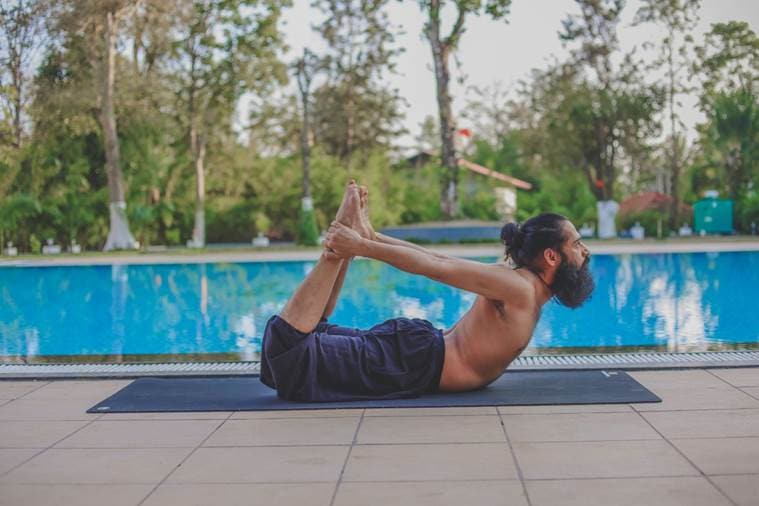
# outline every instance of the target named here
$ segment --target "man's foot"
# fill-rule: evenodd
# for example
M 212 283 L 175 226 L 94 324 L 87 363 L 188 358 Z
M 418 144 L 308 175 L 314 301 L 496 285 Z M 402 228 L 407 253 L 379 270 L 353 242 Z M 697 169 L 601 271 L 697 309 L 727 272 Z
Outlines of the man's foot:
M 368 193 L 368 188 L 363 185 L 359 187 L 361 213 L 360 214 L 360 226 L 357 230 L 363 238 L 372 240 L 376 240 L 376 235 L 369 218 Z
M 355 180 L 351 179 L 348 184 L 341 204 L 337 212 L 335 220 L 345 225 L 355 229 L 360 223 L 360 200 L 359 189 L 355 182 Z

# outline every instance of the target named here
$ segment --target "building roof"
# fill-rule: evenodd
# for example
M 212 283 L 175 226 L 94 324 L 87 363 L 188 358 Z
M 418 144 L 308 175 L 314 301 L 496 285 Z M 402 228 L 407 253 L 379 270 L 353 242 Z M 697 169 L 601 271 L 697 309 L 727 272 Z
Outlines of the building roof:
M 459 166 L 467 169 L 473 172 L 480 174 L 502 181 L 515 187 L 530 191 L 534 187 L 531 183 L 506 175 L 483 166 L 462 158 L 461 157 L 458 161 Z
M 619 214 L 622 215 L 640 212 L 647 210 L 657 210 L 666 211 L 674 198 L 659 192 L 642 192 L 631 196 L 620 203 Z M 691 212 L 693 208 L 689 205 L 681 203 L 680 209 L 687 212 Z
M 506 175 L 470 161 L 463 158 L 459 158 L 458 163 L 459 167 L 464 168 L 472 172 L 486 176 L 503 182 L 520 189 L 526 190 L 530 190 L 534 187 L 531 183 Z M 428 150 L 422 150 L 412 156 L 407 158 L 406 161 L 413 166 L 419 166 L 428 161 L 432 157 L 437 154 Z

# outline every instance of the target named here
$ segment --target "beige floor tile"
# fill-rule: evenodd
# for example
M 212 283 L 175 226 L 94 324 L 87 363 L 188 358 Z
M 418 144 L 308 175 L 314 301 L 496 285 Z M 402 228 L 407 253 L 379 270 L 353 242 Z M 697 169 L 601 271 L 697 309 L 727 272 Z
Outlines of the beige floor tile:
M 751 475 L 715 476 L 711 477 L 712 481 L 727 495 L 740 506 L 755 506 L 759 504 L 759 474 Z
M 561 413 L 602 413 L 633 412 L 632 408 L 626 404 L 592 404 L 588 405 L 548 405 L 530 406 L 498 406 L 498 412 L 501 414 L 538 414 Z
M 724 382 L 714 376 L 705 370 L 701 369 L 689 369 L 685 370 L 644 371 L 629 371 L 628 374 L 641 383 L 648 387 L 650 386 L 654 387 L 659 386 L 699 387 L 704 388 L 724 385 Z
M 16 466 L 40 452 L 40 449 L 0 449 L 0 474 L 4 474 Z
M 759 400 L 759 387 L 744 387 L 740 389 L 747 394 L 758 400 Z
M 318 409 L 296 410 L 262 411 L 239 411 L 232 414 L 231 419 L 267 419 L 274 418 L 278 419 L 297 418 L 306 418 L 325 417 L 329 418 L 340 417 L 360 417 L 364 408 L 356 409 Z
M 662 399 L 662 403 L 640 403 L 631 405 L 639 411 L 719 409 L 759 408 L 759 400 L 754 398 L 703 370 L 690 370 L 686 371 L 635 371 L 628 373 Z
M 528 506 L 521 482 L 513 480 L 511 481 L 491 481 L 409 482 L 341 483 L 335 499 L 335 506 L 368 506 L 381 505 L 404 506 L 454 506 L 469 505 L 486 506 L 495 505 Z
M 83 380 L 79 381 L 67 380 L 61 380 L 57 381 L 52 381 L 24 397 L 30 399 L 44 399 L 48 400 L 71 399 L 87 400 L 96 403 L 112 395 L 131 383 L 133 380 Z
M 286 485 L 280 484 L 233 484 L 162 484 L 141 506 L 206 506 L 214 504 L 226 506 L 255 506 L 259 505 L 286 506 L 329 506 L 335 487 L 334 483 L 290 483 Z
M 446 407 L 424 408 L 419 407 L 411 408 L 378 408 L 366 409 L 364 417 L 393 416 L 423 416 L 446 415 L 497 415 L 496 406 L 477 406 L 475 407 Z
M 196 447 L 218 427 L 221 421 L 215 420 L 165 420 L 159 421 L 133 420 L 131 421 L 96 421 L 57 444 L 55 448 L 157 448 L 174 447 L 189 448 Z
M 709 373 L 719 377 L 736 387 L 759 387 L 759 367 L 754 367 L 750 368 L 717 369 L 710 369 Z
M 213 411 L 210 412 L 171 412 L 149 413 L 104 413 L 100 419 L 107 421 L 132 420 L 227 420 L 233 412 Z
M 668 439 L 679 438 L 728 437 L 753 436 L 759 436 L 759 409 L 741 409 L 737 410 L 717 410 L 711 411 L 705 410 L 689 411 L 652 412 L 641 413 L 648 421 Z
M 107 483 L 138 484 L 158 483 L 170 473 L 193 449 L 133 449 L 119 450 L 97 449 L 50 449 L 39 455 L 0 478 L 0 483 L 25 483 L 50 484 L 57 483 L 80 484 L 103 484 Z
M 706 474 L 759 474 L 759 438 L 716 438 L 712 439 L 673 439 L 672 443 L 679 449 L 697 466 Z
M 0 506 L 19 506 L 23 505 L 44 506 L 57 506 L 61 505 L 74 506 L 137 506 L 140 502 L 150 491 L 155 485 L 118 485 L 114 484 L 106 485 L 70 485 L 64 484 L 48 485 L 26 484 L 4 484 L 0 496 Z
M 4 380 L 0 380 L 0 400 L 7 400 L 19 398 L 43 386 L 48 382 L 44 381 L 24 381 Z
M 30 399 L 23 397 L 0 406 L 0 420 L 19 420 L 23 421 L 50 420 L 93 420 L 98 418 L 100 414 L 89 414 L 85 412 L 95 403 L 87 400 L 47 399 Z
M 509 415 L 501 415 L 508 435 L 512 442 L 538 441 L 593 441 L 616 440 L 662 439 L 637 413 L 629 413 L 597 413 L 563 414 Z
M 190 457 L 167 481 L 171 483 L 244 483 L 267 482 L 327 482 L 336 483 L 348 452 L 349 446 L 292 446 L 286 447 L 199 448 Z
M 669 477 L 664 478 L 591 479 L 587 480 L 561 480 L 527 481 L 526 485 L 532 506 L 637 506 L 644 505 L 667 506 L 730 506 L 730 501 L 703 477 Z
M 618 477 L 681 476 L 697 475 L 698 471 L 694 468 L 665 441 L 608 441 L 604 442 L 524 443 L 514 443 L 513 447 L 525 479 L 611 478 Z
M 33 423 L 18 421 L 0 421 L 0 447 L 5 448 L 47 448 L 63 438 L 81 428 L 89 422 L 83 421 L 37 421 Z
M 338 417 L 334 418 L 267 419 L 249 420 L 228 420 L 205 442 L 203 446 L 250 446 L 273 445 L 351 445 L 360 419 L 352 417 Z
M 491 443 L 477 444 L 386 445 L 358 445 L 353 447 L 342 481 L 410 481 L 451 480 L 480 480 L 484 479 L 503 480 L 517 479 L 517 474 L 511 453 L 507 444 Z
M 450 416 L 390 417 L 364 417 L 360 427 L 357 440 L 357 444 L 398 443 L 467 443 L 490 442 L 507 442 L 499 417 L 483 415 L 472 416 L 466 415 L 448 415 Z

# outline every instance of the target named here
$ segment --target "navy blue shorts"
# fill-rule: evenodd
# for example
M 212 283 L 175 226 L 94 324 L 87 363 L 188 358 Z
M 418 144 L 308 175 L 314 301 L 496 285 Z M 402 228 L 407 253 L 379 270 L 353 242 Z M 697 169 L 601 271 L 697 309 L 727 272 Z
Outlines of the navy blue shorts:
M 437 391 L 443 366 L 445 351 L 443 332 L 426 320 L 403 318 L 390 319 L 367 330 L 342 327 L 323 321 L 310 333 L 300 332 L 279 316 L 275 315 L 268 320 L 263 337 L 260 380 L 266 385 L 277 390 L 278 397 L 289 400 L 323 402 L 365 399 L 383 399 L 416 397 L 424 393 Z

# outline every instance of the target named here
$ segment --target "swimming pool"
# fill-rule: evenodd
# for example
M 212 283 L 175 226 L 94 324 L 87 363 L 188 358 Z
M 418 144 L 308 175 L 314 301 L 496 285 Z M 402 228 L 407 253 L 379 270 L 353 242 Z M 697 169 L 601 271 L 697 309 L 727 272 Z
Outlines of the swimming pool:
M 260 339 L 267 318 L 281 309 L 314 262 L 281 262 L 55 267 L 0 267 L 0 360 L 7 362 L 119 361 L 258 360 Z M 545 307 L 526 354 L 643 351 L 710 351 L 759 349 L 759 314 L 756 291 L 759 279 L 759 252 L 728 252 L 724 253 L 690 253 L 593 255 L 590 266 L 598 285 L 591 300 L 575 312 L 550 301 Z M 451 326 L 473 302 L 475 295 L 396 270 L 378 262 L 361 259 L 353 262 L 332 320 L 345 326 L 366 327 L 395 316 L 426 318 L 442 328 Z

